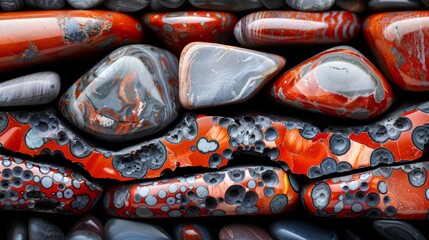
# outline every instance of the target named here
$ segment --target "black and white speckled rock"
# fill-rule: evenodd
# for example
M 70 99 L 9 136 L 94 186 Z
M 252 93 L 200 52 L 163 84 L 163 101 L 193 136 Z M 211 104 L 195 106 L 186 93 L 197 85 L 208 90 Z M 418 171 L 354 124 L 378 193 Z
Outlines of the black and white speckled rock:
M 331 8 L 335 2 L 335 0 L 286 0 L 286 3 L 292 8 L 296 10 L 305 11 L 325 11 Z
M 5 11 L 16 11 L 24 7 L 25 5 L 24 0 L 0 0 L 0 8 Z

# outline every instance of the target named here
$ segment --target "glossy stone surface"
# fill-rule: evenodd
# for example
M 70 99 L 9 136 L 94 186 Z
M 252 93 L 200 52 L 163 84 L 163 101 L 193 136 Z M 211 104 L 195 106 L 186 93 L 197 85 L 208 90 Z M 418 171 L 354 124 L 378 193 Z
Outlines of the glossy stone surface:
M 292 8 L 296 10 L 303 11 L 317 11 L 315 12 L 322 11 L 326 11 L 330 9 L 334 4 L 336 0 L 286 0 L 286 3 Z
M 151 0 L 104 0 L 104 5 L 109 9 L 113 11 L 128 12 L 135 12 L 141 10 L 149 5 L 150 1 Z
M 24 0 L 0 0 L 0 8 L 5 11 L 15 11 L 19 10 L 25 6 Z
M 228 169 L 223 171 L 192 175 L 172 179 L 136 184 L 121 185 L 108 188 L 104 198 L 104 206 L 107 213 L 116 216 L 127 218 L 193 217 L 208 216 L 241 215 L 276 214 L 283 213 L 294 208 L 298 201 L 298 194 L 289 181 L 288 175 L 283 169 L 268 167 L 242 167 Z M 212 155 L 210 163 L 214 165 L 221 162 L 221 155 Z
M 79 220 L 70 230 L 69 234 L 68 234 L 66 239 L 69 240 L 104 240 L 105 238 L 103 225 L 100 223 L 98 219 L 91 215 L 87 215 Z
M 27 223 L 23 221 L 14 221 L 10 227 L 8 229 L 7 235 L 7 239 L 12 240 L 27 240 L 28 238 L 28 230 Z
M 393 101 L 393 93 L 387 81 L 374 65 L 359 52 L 355 49 L 346 46 L 342 46 L 329 49 L 311 58 L 289 70 L 277 79 L 273 84 L 271 91 L 271 96 L 277 101 L 286 105 L 308 110 L 320 112 L 330 115 L 355 119 L 366 119 L 381 115 L 389 108 Z
M 415 227 L 408 223 L 403 221 L 391 220 L 375 220 L 373 224 L 374 229 L 378 232 L 384 237 L 389 240 L 424 240 L 426 239 L 423 234 L 418 231 Z
M 206 9 L 210 10 L 227 11 L 242 11 L 260 8 L 264 6 L 260 0 L 242 0 L 238 1 L 222 0 L 188 0 L 192 5 L 198 8 Z
M 332 178 L 317 182 L 310 183 L 308 187 L 304 188 L 301 194 L 305 205 L 309 213 L 319 216 L 334 216 L 346 218 L 359 217 L 371 218 L 400 219 L 427 219 L 429 204 L 428 198 L 429 196 L 427 176 L 429 172 L 429 162 L 422 162 L 418 163 L 406 164 L 396 167 L 390 166 L 380 167 L 372 170 L 350 175 L 344 175 L 338 178 Z M 374 153 L 382 157 L 385 164 L 391 163 L 392 157 L 391 153 L 385 150 Z
M 79 9 L 89 9 L 94 7 L 98 5 L 104 1 L 105 0 L 67 0 L 68 4 L 74 8 Z
M 0 72 L 8 71 L 33 65 L 78 57 L 83 57 L 117 47 L 122 44 L 126 43 L 130 44 L 142 41 L 142 28 L 139 22 L 132 17 L 119 13 L 103 11 L 25 11 L 27 12 L 7 13 L 0 14 Z
M 177 73 L 178 65 L 176 57 L 171 53 L 165 50 L 148 45 L 128 45 L 114 51 L 96 65 L 84 75 L 73 85 L 69 88 L 60 100 L 59 107 L 64 116 L 71 122 L 83 130 L 97 137 L 111 141 L 123 141 L 141 137 L 158 132 L 172 122 L 177 116 L 179 110 Z
M 48 103 L 54 100 L 58 96 L 60 89 L 61 82 L 60 78 L 58 74 L 53 72 L 41 72 L 37 73 L 28 75 L 3 82 L 0 83 L 0 106 L 19 106 L 36 105 Z
M 269 232 L 272 237 L 277 240 L 282 240 L 286 239 L 291 240 L 308 240 L 312 239 L 325 240 L 335 240 L 339 239 L 336 233 L 328 229 L 322 227 L 300 219 L 286 219 L 284 220 L 280 220 L 276 221 L 269 226 Z
M 408 10 L 413 10 L 418 9 L 423 7 L 423 6 L 420 0 L 369 0 L 368 3 L 368 8 L 372 11 L 392 11 L 399 10 L 397 11 Z
M 49 239 L 50 240 L 63 240 L 64 238 L 64 234 L 60 228 L 53 224 L 52 223 L 40 218 L 30 217 L 28 224 L 28 239 L 31 240 Z
M 283 68 L 286 62 L 284 58 L 280 56 L 226 45 L 214 44 L 198 42 L 194 42 L 186 46 L 182 53 L 180 58 L 179 79 L 179 85 L 180 101 L 183 107 L 190 109 L 196 109 L 245 102 L 251 98 L 273 77 Z M 200 74 L 203 70 L 205 74 Z
M 179 54 L 188 43 L 200 41 L 205 42 L 227 43 L 233 35 L 233 30 L 237 20 L 235 18 L 232 14 L 223 12 L 191 11 L 187 12 L 152 13 L 143 16 L 143 21 L 148 28 L 150 30 L 164 43 L 167 48 Z
M 39 8 L 49 10 L 56 10 L 61 9 L 65 7 L 65 0 L 25 0 L 26 4 L 31 7 Z
M 367 10 L 368 1 L 366 0 L 336 0 L 335 3 L 337 6 L 345 10 L 353 12 L 363 12 Z
M 153 10 L 160 11 L 164 10 L 175 9 L 180 7 L 187 1 L 185 0 L 153 0 L 150 2 L 150 6 Z
M 287 11 L 262 11 L 249 14 L 241 19 L 236 25 L 234 32 L 236 38 L 242 46 L 251 47 L 266 47 L 279 45 L 302 44 L 330 44 L 346 42 L 352 39 L 359 33 L 360 27 L 360 20 L 356 14 L 344 11 L 334 11 L 321 13 L 311 12 Z
M 425 76 L 429 76 L 429 71 L 427 67 L 429 60 L 429 55 L 425 53 L 429 45 L 429 12 L 419 11 L 414 12 L 407 12 L 383 13 L 372 15 L 365 20 L 363 31 L 365 38 L 378 62 L 381 70 L 384 70 L 385 75 L 397 85 L 404 90 L 417 91 L 429 91 L 429 79 Z
M 214 239 L 208 228 L 204 225 L 196 223 L 190 223 L 186 222 L 184 223 L 179 223 L 173 227 L 172 234 L 173 232 L 173 239 L 178 240 L 212 240 Z
M 261 1 L 266 8 L 271 9 L 276 9 L 281 8 L 285 5 L 285 1 L 283 0 L 261 0 Z
M 105 232 L 106 240 L 115 240 L 134 239 L 157 240 L 171 240 L 171 237 L 162 229 L 158 226 L 153 224 L 136 222 L 126 220 L 111 218 L 105 225 Z
M 258 226 L 254 225 L 238 224 L 231 224 L 225 226 L 220 230 L 219 235 L 219 240 L 240 240 L 244 239 L 249 240 L 272 240 L 271 236 L 262 228 Z

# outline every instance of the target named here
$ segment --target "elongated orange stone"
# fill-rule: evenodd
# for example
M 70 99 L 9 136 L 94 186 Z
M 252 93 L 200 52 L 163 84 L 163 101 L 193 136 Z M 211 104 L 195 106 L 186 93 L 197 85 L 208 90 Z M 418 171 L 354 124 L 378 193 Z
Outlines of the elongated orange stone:
M 141 42 L 143 35 L 142 28 L 139 22 L 135 19 L 127 15 L 115 12 L 101 11 L 34 11 L 30 12 L 8 13 L 0 13 L 0 72 L 6 71 L 36 64 L 50 62 L 71 57 L 86 55 L 99 51 L 111 49 L 120 45 Z

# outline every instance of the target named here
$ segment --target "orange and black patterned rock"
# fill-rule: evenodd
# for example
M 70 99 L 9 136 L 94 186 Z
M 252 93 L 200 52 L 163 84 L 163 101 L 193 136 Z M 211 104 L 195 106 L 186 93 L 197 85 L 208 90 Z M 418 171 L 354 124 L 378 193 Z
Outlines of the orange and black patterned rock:
M 177 117 L 180 106 L 178 96 L 178 65 L 177 58 L 171 53 L 165 50 L 148 45 L 128 45 L 114 51 L 95 66 L 70 87 L 60 100 L 59 106 L 63 114 L 68 120 L 81 129 L 97 137 L 111 141 L 124 141 L 150 135 L 163 129 Z
M 103 11 L 34 11 L 10 13 L 2 13 L 0 16 L 0 71 L 2 72 L 37 64 L 51 62 L 69 58 L 70 57 L 80 57 L 116 47 L 122 44 L 136 43 L 142 41 L 142 28 L 139 22 L 132 17 L 119 13 Z
M 216 172 L 210 172 L 171 179 L 109 187 L 104 197 L 104 206 L 107 213 L 116 216 L 132 218 L 190 217 L 236 215 L 277 214 L 283 213 L 293 208 L 298 201 L 298 193 L 286 172 L 279 168 L 265 167 L 239 167 Z
M 224 226 L 220 231 L 219 234 L 219 240 L 240 240 L 244 239 L 249 240 L 273 240 L 273 239 L 264 229 L 259 226 L 242 224 L 232 224 Z
M 429 91 L 429 71 L 428 66 L 429 60 L 429 56 L 426 49 L 429 45 L 429 12 L 417 12 L 406 12 L 384 13 L 373 15 L 367 18 L 363 25 L 363 32 L 366 39 L 383 71 L 385 72 L 386 76 L 402 89 L 413 91 Z
M 254 47 L 297 44 L 330 44 L 346 42 L 352 39 L 359 33 L 360 27 L 360 20 L 356 14 L 344 11 L 335 11 L 319 13 L 292 11 L 262 11 L 249 14 L 243 18 L 236 24 L 234 32 L 236 38 L 241 45 L 248 47 Z
M 235 18 L 232 14 L 224 12 L 194 11 L 187 12 L 154 13 L 143 15 L 143 21 L 146 26 L 150 30 L 165 44 L 167 48 L 175 52 L 180 53 L 185 46 L 189 43 L 199 41 L 204 42 L 227 43 L 233 34 L 233 30 L 237 20 Z
M 309 213 L 319 216 L 358 217 L 403 219 L 427 219 L 429 206 L 429 182 L 427 179 L 429 171 L 429 162 L 418 162 L 420 163 L 406 164 L 399 166 L 386 166 L 377 168 L 373 170 L 329 179 L 315 182 L 303 189 L 302 194 L 303 201 Z M 389 157 L 385 155 L 386 160 Z
M 374 65 L 359 52 L 351 47 L 342 46 L 329 49 L 313 57 L 293 68 L 289 70 L 275 81 L 271 89 L 271 94 L 273 98 L 281 103 L 303 109 L 315 111 L 339 117 L 358 119 L 365 119 L 374 117 L 382 114 L 389 108 L 393 101 L 393 94 L 387 81 Z

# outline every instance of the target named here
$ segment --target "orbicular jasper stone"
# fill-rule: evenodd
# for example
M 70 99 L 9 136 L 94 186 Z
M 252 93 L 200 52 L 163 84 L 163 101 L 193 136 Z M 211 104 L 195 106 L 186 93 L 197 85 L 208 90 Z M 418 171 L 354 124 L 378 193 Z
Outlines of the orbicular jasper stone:
M 189 223 L 185 222 L 187 223 L 179 223 L 173 227 L 173 235 L 172 235 L 175 240 L 213 240 L 213 237 L 208 228 L 204 225 L 196 223 Z
M 41 72 L 37 73 L 28 75 L 0 83 L 0 106 L 18 106 L 35 105 L 48 103 L 54 100 L 58 96 L 60 89 L 61 84 L 59 75 L 53 72 Z
M 141 10 L 149 5 L 150 1 L 151 0 L 104 0 L 104 5 L 109 9 L 114 11 L 127 12 L 135 12 Z
M 286 239 L 291 240 L 308 240 L 312 239 L 325 240 L 335 240 L 339 239 L 337 234 L 330 230 L 303 220 L 297 219 L 286 219 L 284 220 L 280 220 L 276 221 L 269 226 L 269 232 L 272 237 L 277 240 L 282 240 Z
M 56 10 L 64 8 L 65 4 L 65 0 L 25 0 L 25 1 L 27 5 L 32 7 L 44 9 L 49 10 Z
M 98 5 L 104 1 L 105 0 L 67 0 L 68 4 L 72 6 L 73 8 L 80 9 L 89 9 L 94 7 Z
M 429 12 L 417 11 L 413 12 L 408 12 L 382 13 L 370 16 L 366 20 L 363 26 L 363 32 L 368 44 L 369 44 L 375 57 L 384 73 L 398 86 L 403 89 L 413 91 L 429 91 L 429 68 L 428 70 L 429 56 L 426 51 L 429 47 Z
M 343 46 L 329 49 L 311 58 L 286 72 L 275 81 L 271 89 L 271 94 L 273 98 L 279 102 L 287 105 L 346 118 L 365 119 L 377 116 L 383 113 L 389 108 L 393 101 L 393 93 L 387 81 L 374 65 L 359 52 L 351 47 Z
M 367 9 L 368 1 L 366 0 L 336 0 L 335 3 L 337 6 L 345 10 L 353 12 L 362 12 L 366 10 Z
M 0 0 L 0 8 L 5 11 L 16 11 L 24 7 L 25 5 L 24 0 Z
M 244 239 L 249 240 L 272 240 L 271 236 L 262 228 L 258 226 L 253 225 L 239 224 L 231 224 L 225 226 L 220 230 L 219 235 L 219 240 L 240 240 Z
M 33 11 L 10 13 L 2 13 L 0 16 L 0 72 L 33 65 L 41 63 L 45 63 L 77 57 L 84 57 L 90 54 L 98 53 L 118 46 L 122 44 L 130 44 L 142 41 L 142 28 L 139 22 L 133 18 L 124 14 L 104 11 L 62 11 Z
M 66 239 L 69 240 L 103 240 L 105 239 L 104 232 L 104 228 L 102 224 L 100 223 L 98 219 L 91 215 L 87 215 L 78 221 L 71 229 Z
M 49 239 L 50 240 L 63 240 L 64 238 L 64 234 L 60 228 L 53 224 L 52 223 L 40 218 L 31 217 L 29 220 L 28 225 L 28 239 L 31 240 Z
M 357 35 L 360 29 L 360 20 L 356 14 L 344 11 L 335 11 L 319 13 L 313 12 L 283 11 L 262 11 L 252 13 L 244 17 L 236 24 L 234 32 L 236 38 L 241 45 L 248 47 L 254 47 L 296 44 L 331 44 L 349 41 Z
M 150 2 L 150 6 L 153 10 L 160 11 L 170 9 L 175 9 L 180 7 L 184 4 L 186 0 L 153 0 Z
M 291 8 L 302 11 L 325 11 L 329 9 L 334 5 L 335 1 L 336 0 L 286 0 L 286 2 Z
M 148 45 L 128 45 L 114 51 L 96 65 L 67 90 L 60 101 L 60 110 L 69 121 L 83 130 L 100 138 L 112 141 L 120 141 L 133 139 L 154 133 L 164 128 L 176 118 L 179 109 L 177 72 L 178 64 L 176 57 L 168 51 Z
M 422 8 L 423 6 L 420 0 L 369 0 L 368 3 L 368 8 L 373 11 L 383 11 L 402 10 L 412 10 Z
M 263 7 L 262 1 L 258 0 L 242 0 L 238 1 L 222 0 L 189 0 L 189 4 L 190 3 L 194 6 L 199 8 L 211 10 L 226 11 L 241 11 L 255 9 Z
M 373 224 L 374 229 L 384 237 L 389 240 L 424 240 L 426 239 L 423 234 L 412 225 L 408 222 L 393 220 L 375 220 Z
M 111 218 L 105 225 L 105 232 L 106 240 L 118 240 L 133 239 L 156 240 L 171 240 L 171 237 L 161 228 L 159 226 L 147 223 L 135 222 L 126 220 Z
M 198 42 L 194 42 L 185 47 L 180 58 L 179 78 L 180 86 L 180 99 L 182 106 L 188 109 L 193 109 L 225 105 L 243 102 L 251 98 L 274 76 L 283 68 L 286 62 L 283 57 L 271 54 L 240 48 L 224 45 Z
M 201 11 L 193 12 L 150 13 L 143 16 L 143 20 L 146 26 L 171 50 L 180 53 L 185 46 L 190 43 L 199 41 L 206 42 L 226 43 L 233 35 L 233 30 L 236 23 L 236 19 L 232 14 L 223 12 L 213 12 Z
M 14 240 L 27 240 L 28 238 L 28 230 L 27 223 L 23 221 L 14 221 L 10 227 L 9 228 L 7 234 L 7 239 Z

